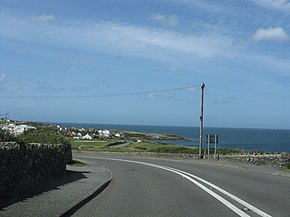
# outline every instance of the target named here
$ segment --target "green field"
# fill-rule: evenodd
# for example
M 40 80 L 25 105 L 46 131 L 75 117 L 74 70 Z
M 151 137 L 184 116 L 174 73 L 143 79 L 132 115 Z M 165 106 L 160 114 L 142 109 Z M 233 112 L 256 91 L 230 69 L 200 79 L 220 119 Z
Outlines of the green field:
M 163 153 L 167 153 L 190 154 L 198 154 L 198 148 L 168 144 L 161 143 L 149 141 L 145 142 L 132 142 L 131 141 L 129 145 L 122 147 L 107 146 L 112 143 L 117 142 L 116 140 L 101 141 L 91 140 L 93 141 L 83 140 L 71 140 L 72 149 L 81 150 L 99 151 L 124 152 L 146 152 Z M 228 154 L 241 154 L 245 152 L 235 149 L 218 149 L 216 153 L 221 155 Z M 212 154 L 214 153 L 214 149 L 210 147 L 210 153 Z M 204 154 L 204 148 L 202 152 Z
M 70 141 L 72 149 L 83 150 L 97 150 L 110 149 L 107 147 L 106 146 L 111 143 L 111 141 L 105 141 L 83 140 L 72 140 Z
M 127 147 L 128 150 L 133 151 L 144 151 L 148 152 L 167 153 L 178 153 L 193 154 L 197 154 L 199 149 L 190 147 L 173 145 L 169 144 L 165 144 L 152 142 L 142 142 L 140 143 L 135 143 L 132 145 Z

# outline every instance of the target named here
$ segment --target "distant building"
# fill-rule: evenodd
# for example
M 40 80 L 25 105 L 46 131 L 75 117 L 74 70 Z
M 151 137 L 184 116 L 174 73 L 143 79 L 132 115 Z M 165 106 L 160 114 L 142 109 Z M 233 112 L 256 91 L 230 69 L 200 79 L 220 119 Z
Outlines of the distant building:
M 100 136 L 109 137 L 111 134 L 109 130 L 99 130 L 98 133 Z
M 91 136 L 88 134 L 86 134 L 86 135 L 82 137 L 82 139 L 91 140 L 93 139 L 92 136 Z
M 23 133 L 28 130 L 35 130 L 36 128 L 32 126 L 26 125 L 22 125 L 8 124 L 8 125 L 6 124 L 4 125 L 2 125 L 2 129 L 7 130 L 11 133 L 15 135 L 19 135 Z

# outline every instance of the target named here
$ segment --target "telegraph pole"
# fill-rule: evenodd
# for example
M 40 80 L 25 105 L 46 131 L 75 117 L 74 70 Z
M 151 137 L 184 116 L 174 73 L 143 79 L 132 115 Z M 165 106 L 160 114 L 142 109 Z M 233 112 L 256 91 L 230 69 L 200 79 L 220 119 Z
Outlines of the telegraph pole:
M 200 135 L 199 150 L 199 158 L 201 159 L 203 158 L 202 151 L 202 147 L 203 131 L 203 111 L 204 95 L 204 90 L 205 86 L 204 81 L 201 86 L 202 93 L 201 100 L 201 106 L 200 121 Z

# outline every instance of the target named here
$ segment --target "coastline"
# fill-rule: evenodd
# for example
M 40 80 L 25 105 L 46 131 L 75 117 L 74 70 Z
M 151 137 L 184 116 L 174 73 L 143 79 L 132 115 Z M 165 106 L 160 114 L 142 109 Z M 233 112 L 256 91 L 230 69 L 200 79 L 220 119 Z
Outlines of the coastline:
M 220 141 L 217 147 L 221 147 L 231 149 L 237 149 L 254 152 L 281 153 L 285 151 L 290 153 L 290 129 L 267 129 L 245 128 L 204 127 L 204 134 L 203 143 L 204 147 L 207 147 L 206 134 L 218 134 Z M 76 123 L 78 124 L 70 123 L 64 123 L 64 125 L 89 128 L 116 130 L 116 129 L 130 131 L 153 134 L 159 134 L 174 135 L 183 138 L 182 140 L 172 140 L 168 143 L 177 145 L 193 147 L 199 147 L 199 127 L 189 127 L 159 126 L 137 125 L 96 124 Z

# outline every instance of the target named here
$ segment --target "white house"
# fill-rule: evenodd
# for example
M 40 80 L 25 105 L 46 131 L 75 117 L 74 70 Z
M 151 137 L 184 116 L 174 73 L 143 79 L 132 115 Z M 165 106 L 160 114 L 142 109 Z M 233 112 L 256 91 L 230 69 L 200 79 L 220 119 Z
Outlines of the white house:
M 91 136 L 88 134 L 86 134 L 86 135 L 82 137 L 83 138 L 81 139 L 92 140 L 92 136 Z
M 14 134 L 15 135 L 19 135 L 23 133 L 27 130 L 36 129 L 35 127 L 26 125 L 22 125 L 8 124 L 9 125 L 4 125 L 3 124 L 2 129 L 8 130 L 9 132 Z
M 111 134 L 109 130 L 99 130 L 98 133 L 100 136 L 109 137 Z

